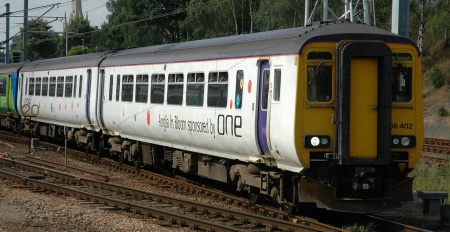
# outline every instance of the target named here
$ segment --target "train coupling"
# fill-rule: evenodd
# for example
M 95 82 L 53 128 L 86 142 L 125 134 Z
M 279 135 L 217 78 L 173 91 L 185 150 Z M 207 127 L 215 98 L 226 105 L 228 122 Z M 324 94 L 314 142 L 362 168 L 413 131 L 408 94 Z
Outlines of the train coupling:
M 363 192 L 375 190 L 376 185 L 375 183 L 375 179 L 372 174 L 375 174 L 375 168 L 371 167 L 358 167 L 360 168 L 356 168 L 354 175 L 354 179 L 352 184 L 354 193 L 355 192 Z
M 311 203 L 315 203 L 318 208 L 324 208 L 330 210 L 345 212 L 362 213 L 376 212 L 399 207 L 405 202 L 413 200 L 412 190 L 413 178 L 410 178 L 402 182 L 390 187 L 388 197 L 382 198 L 370 198 L 366 199 L 354 198 L 336 198 L 336 189 L 330 186 L 307 177 L 303 176 L 300 181 L 299 188 L 299 202 Z M 356 185 L 359 188 L 371 187 L 371 185 L 365 187 L 363 181 Z

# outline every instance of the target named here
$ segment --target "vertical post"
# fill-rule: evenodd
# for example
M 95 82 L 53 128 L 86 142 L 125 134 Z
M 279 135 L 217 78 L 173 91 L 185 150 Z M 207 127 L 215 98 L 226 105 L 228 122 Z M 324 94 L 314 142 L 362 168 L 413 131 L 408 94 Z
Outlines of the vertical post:
M 9 41 L 8 41 L 10 36 L 10 30 L 9 32 L 10 24 L 10 14 L 9 16 L 10 10 L 10 4 L 8 3 L 6 3 L 6 35 L 6 39 L 8 42 L 6 42 L 5 47 L 6 48 L 5 55 L 4 63 L 7 64 L 9 63 Z
M 410 0 L 396 0 L 392 1 L 392 21 L 391 26 L 392 24 L 391 32 L 392 32 L 405 37 L 409 37 L 409 26 L 410 4 Z
M 28 129 L 29 135 L 29 154 L 31 154 L 32 140 L 32 132 L 31 127 L 32 121 L 31 123 L 32 119 L 33 118 L 29 117 L 29 125 Z M 26 116 L 25 119 L 26 121 Z
M 28 35 L 28 0 L 24 0 L 24 19 L 23 36 L 23 62 L 26 62 L 27 60 L 27 53 Z
M 328 10 L 329 6 L 328 4 L 328 0 L 323 0 L 323 20 L 324 22 L 328 21 Z
M 67 18 L 65 13 L 64 20 L 64 26 L 65 42 L 65 56 L 67 56 L 68 48 L 68 42 L 67 27 Z
M 350 16 L 349 10 L 351 9 L 350 5 L 350 3 L 351 5 L 350 0 L 345 0 L 345 18 L 346 20 L 350 19 L 350 18 L 349 14 Z
M 369 0 L 363 0 L 363 4 L 364 16 L 364 22 L 365 24 L 369 25 L 371 24 L 370 21 L 370 9 Z
M 305 0 L 305 11 L 304 26 L 306 27 L 308 25 L 310 9 L 310 0 Z
M 66 128 L 64 125 L 64 137 L 65 145 L 64 149 L 65 159 L 65 165 L 67 165 L 67 137 Z

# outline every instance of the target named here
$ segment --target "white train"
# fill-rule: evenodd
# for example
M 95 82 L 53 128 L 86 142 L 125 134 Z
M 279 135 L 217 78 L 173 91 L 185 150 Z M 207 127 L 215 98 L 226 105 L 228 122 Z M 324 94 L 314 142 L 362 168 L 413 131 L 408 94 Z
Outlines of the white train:
M 372 211 L 377 206 L 393 204 L 406 199 L 410 195 L 412 181 L 406 174 L 413 169 L 420 155 L 423 128 L 421 116 L 402 116 L 405 109 L 412 112 L 421 111 L 420 90 L 420 53 L 410 40 L 371 26 L 349 23 L 327 25 L 315 24 L 311 26 L 222 38 L 172 44 L 36 61 L 24 64 L 17 72 L 19 79 L 17 104 L 21 117 L 31 117 L 40 136 L 61 137 L 66 126 L 69 130 L 68 137 L 90 152 L 105 156 L 111 155 L 140 164 L 160 164 L 168 162 L 174 168 L 236 186 L 237 190 L 248 191 L 253 202 L 262 197 L 274 200 L 290 209 L 302 202 L 314 202 L 320 207 L 349 211 Z M 398 93 L 408 94 L 406 100 L 398 103 L 392 101 L 392 96 Z M 397 121 L 411 126 L 411 130 L 391 128 Z M 366 83 L 355 76 L 366 73 Z M 412 141 L 399 146 L 396 139 Z M 364 125 L 364 118 L 376 121 Z M 346 62 L 355 62 L 353 67 L 345 66 Z M 353 98 L 366 99 L 354 104 Z M 369 111 L 359 110 L 371 106 Z M 394 87 L 396 82 L 405 84 Z

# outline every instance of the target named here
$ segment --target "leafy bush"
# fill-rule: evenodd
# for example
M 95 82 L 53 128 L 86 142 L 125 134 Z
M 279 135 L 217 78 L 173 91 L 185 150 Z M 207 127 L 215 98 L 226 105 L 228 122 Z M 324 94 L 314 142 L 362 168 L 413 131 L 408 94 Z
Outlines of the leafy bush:
M 445 107 L 441 106 L 438 108 L 438 116 L 443 117 L 448 116 L 448 112 Z
M 450 166 L 443 166 L 439 165 L 439 163 L 422 158 L 421 160 L 413 171 L 409 175 L 409 177 L 414 177 L 413 188 L 417 191 L 441 191 L 450 192 L 450 183 L 448 180 L 450 177 Z M 446 158 L 446 156 L 441 154 L 426 153 L 425 156 L 430 156 L 440 158 Z
M 432 86 L 435 88 L 439 88 L 443 86 L 444 82 L 444 77 L 441 71 L 438 67 L 433 67 L 430 78 L 431 78 Z

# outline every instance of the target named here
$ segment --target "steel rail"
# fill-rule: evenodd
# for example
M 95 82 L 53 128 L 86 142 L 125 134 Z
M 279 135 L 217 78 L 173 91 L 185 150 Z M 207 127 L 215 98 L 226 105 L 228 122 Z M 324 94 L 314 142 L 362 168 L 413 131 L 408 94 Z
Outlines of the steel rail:
M 424 140 L 423 151 L 437 153 L 446 154 L 450 154 L 450 140 L 443 139 L 429 138 L 424 138 Z
M 137 204 L 132 204 L 128 202 L 121 201 L 103 196 L 84 192 L 71 188 L 28 178 L 9 173 L 2 170 L 0 170 L 0 176 L 13 180 L 18 181 L 26 182 L 26 185 L 35 187 L 37 189 L 55 192 L 59 194 L 76 197 L 79 199 L 101 203 L 104 205 L 109 205 L 113 207 L 118 208 L 152 217 L 170 221 L 173 224 L 178 224 L 182 226 L 188 226 L 192 229 L 197 230 L 224 231 L 222 232 L 231 231 L 247 231 L 245 230 L 239 229 L 195 218 L 179 214 L 168 212 L 153 208 L 143 207 Z
M 343 230 L 327 225 L 320 223 L 312 225 L 298 224 L 242 212 L 229 209 L 176 198 L 137 189 L 91 179 L 74 176 L 68 174 L 64 175 L 58 175 L 58 177 L 62 177 L 64 181 L 70 183 L 104 191 L 113 192 L 116 194 L 127 196 L 133 196 L 133 199 L 146 200 L 150 200 L 183 208 L 186 211 L 195 211 L 205 215 L 205 213 L 228 220 L 237 221 L 240 227 L 249 229 L 254 226 L 258 226 L 264 228 L 269 228 L 286 231 L 343 231 Z M 105 196 L 101 196 L 83 191 L 78 187 L 72 193 L 69 186 L 61 186 L 49 183 L 43 181 L 39 181 L 25 177 L 19 179 L 29 185 L 46 190 L 50 190 L 59 193 L 79 197 L 91 201 L 99 202 L 106 205 L 130 211 L 152 216 L 156 213 L 158 217 L 163 216 L 172 220 L 181 220 L 175 216 L 179 214 L 162 215 L 162 210 L 155 210 L 158 212 L 152 212 L 156 209 L 152 207 L 146 207 L 141 204 L 135 204 L 115 198 Z M 36 166 L 15 161 L 3 159 L 2 165 L 8 165 L 23 169 L 36 171 L 37 173 L 41 173 L 47 169 L 41 167 L 41 172 Z M 230 231 L 242 231 L 239 229 L 230 230 L 229 225 L 225 228 Z M 192 218 L 181 218 L 184 220 L 195 220 Z M 217 228 L 212 228 L 217 231 L 221 231 L 221 227 Z M 200 223 L 203 228 L 208 226 Z M 49 176 L 56 176 L 52 172 Z
M 51 167 L 56 168 L 61 168 L 79 172 L 82 172 L 91 175 L 94 179 L 102 181 L 107 182 L 109 181 L 109 177 L 106 175 L 104 175 L 87 170 L 75 167 L 68 165 L 66 165 L 59 163 L 41 159 L 29 156 L 26 156 L 25 159 L 26 160 L 31 162 L 34 163 Z

